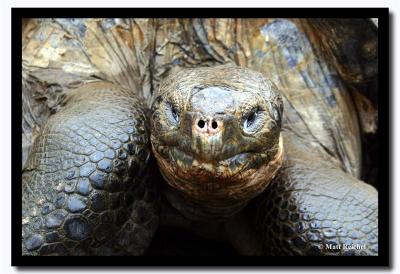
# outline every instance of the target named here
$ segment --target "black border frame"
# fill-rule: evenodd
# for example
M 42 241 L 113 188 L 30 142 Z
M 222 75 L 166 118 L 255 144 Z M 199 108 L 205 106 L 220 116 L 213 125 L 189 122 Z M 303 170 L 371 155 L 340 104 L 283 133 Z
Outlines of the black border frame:
M 391 63 L 389 59 L 390 50 L 389 39 L 389 8 L 298 8 L 294 9 L 276 8 L 201 8 L 194 9 L 178 8 L 77 8 L 11 8 L 12 28 L 12 118 L 12 208 L 12 255 L 11 266 L 18 266 L 221 266 L 225 267 L 242 266 L 390 266 L 390 248 L 389 244 L 391 217 L 389 192 L 392 184 L 390 145 L 390 110 L 389 99 L 391 99 L 390 74 Z M 379 180 L 387 183 L 378 185 L 379 208 L 379 256 L 373 257 L 321 257 L 317 259 L 313 257 L 237 257 L 233 260 L 228 257 L 192 257 L 184 259 L 172 256 L 166 257 L 83 257 L 73 256 L 66 258 L 60 256 L 51 258 L 22 256 L 21 248 L 22 240 L 20 236 L 22 231 L 21 218 L 21 154 L 22 143 L 21 136 L 21 121 L 22 59 L 21 47 L 22 43 L 22 18 L 77 17 L 83 18 L 92 17 L 109 17 L 114 14 L 120 17 L 135 17 L 139 18 L 158 17 L 168 18 L 177 17 L 213 17 L 224 18 L 231 17 L 254 18 L 266 17 L 305 18 L 321 17 L 332 18 L 379 18 L 379 91 L 379 112 L 378 131 L 380 151 L 379 160 Z

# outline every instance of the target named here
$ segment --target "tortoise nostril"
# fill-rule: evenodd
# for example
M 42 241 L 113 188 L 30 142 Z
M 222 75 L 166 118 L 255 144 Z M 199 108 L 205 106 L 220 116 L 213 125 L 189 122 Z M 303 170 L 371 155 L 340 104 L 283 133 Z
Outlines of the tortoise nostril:
M 216 121 L 213 121 L 212 124 L 212 128 L 215 129 L 219 126 L 218 125 Z
M 199 120 L 198 123 L 198 125 L 200 128 L 204 128 L 205 125 L 205 121 L 201 120 Z

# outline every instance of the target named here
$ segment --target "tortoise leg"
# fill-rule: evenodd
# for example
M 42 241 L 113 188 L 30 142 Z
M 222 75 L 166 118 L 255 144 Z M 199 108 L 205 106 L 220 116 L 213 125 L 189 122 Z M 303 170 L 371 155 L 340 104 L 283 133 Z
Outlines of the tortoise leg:
M 22 255 L 143 255 L 158 225 L 158 212 L 155 186 L 148 178 L 148 168 L 150 152 L 148 131 L 146 127 L 146 118 L 139 102 L 131 93 L 124 91 L 109 83 L 98 82 L 85 85 L 69 94 L 65 103 L 59 112 L 50 117 L 40 134 L 35 140 L 22 176 Z
M 349 175 L 311 151 L 310 147 L 293 138 L 285 138 L 285 160 L 279 175 L 268 187 L 259 201 L 259 210 L 256 218 L 258 233 L 262 237 L 264 253 L 270 255 L 378 255 L 378 195 L 375 188 Z

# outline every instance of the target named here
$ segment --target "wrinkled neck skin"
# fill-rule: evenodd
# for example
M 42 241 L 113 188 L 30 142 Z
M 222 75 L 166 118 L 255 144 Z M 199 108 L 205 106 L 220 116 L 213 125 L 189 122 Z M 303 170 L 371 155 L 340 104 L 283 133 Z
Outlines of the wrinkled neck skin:
M 204 181 L 185 181 L 178 179 L 175 171 L 156 153 L 155 154 L 159 164 L 162 175 L 168 184 L 165 192 L 165 196 L 171 206 L 186 218 L 194 221 L 209 222 L 224 222 L 232 218 L 244 209 L 249 201 L 264 191 L 270 182 L 274 179 L 282 164 L 284 150 L 282 137 L 280 137 L 278 148 L 276 152 L 271 160 L 257 169 L 250 169 L 244 172 L 239 180 L 223 181 L 214 180 L 210 177 L 208 182 Z M 187 187 L 189 182 L 191 188 Z

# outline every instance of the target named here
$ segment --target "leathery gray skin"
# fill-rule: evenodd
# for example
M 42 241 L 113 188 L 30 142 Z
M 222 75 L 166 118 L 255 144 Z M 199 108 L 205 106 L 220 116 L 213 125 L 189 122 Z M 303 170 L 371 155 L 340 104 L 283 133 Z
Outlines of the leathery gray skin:
M 158 225 L 158 204 L 153 182 L 148 177 L 150 149 L 147 122 L 141 102 L 131 93 L 105 81 L 87 84 L 69 94 L 61 110 L 50 118 L 35 141 L 22 176 L 22 247 L 23 255 L 142 255 L 147 248 Z
M 244 255 L 378 255 L 377 236 L 377 193 L 375 189 L 346 173 L 338 166 L 329 162 L 315 149 L 289 131 L 282 129 L 283 115 L 282 100 L 279 92 L 274 85 L 259 74 L 243 68 L 214 67 L 185 70 L 170 77 L 163 82 L 152 108 L 151 126 L 152 130 L 151 136 L 152 146 L 162 174 L 168 183 L 166 198 L 173 209 L 163 211 L 175 211 L 175 220 L 180 220 L 180 225 L 212 239 L 216 234 L 230 242 Z

